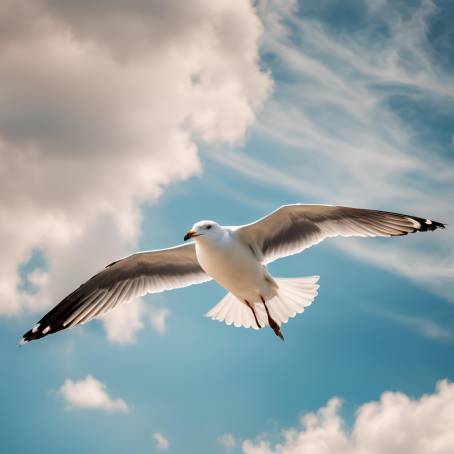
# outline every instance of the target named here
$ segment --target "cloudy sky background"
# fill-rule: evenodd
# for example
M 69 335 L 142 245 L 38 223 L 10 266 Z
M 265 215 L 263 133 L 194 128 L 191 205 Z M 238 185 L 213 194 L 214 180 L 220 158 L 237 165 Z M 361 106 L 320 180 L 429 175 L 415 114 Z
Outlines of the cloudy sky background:
M 250 222 L 285 202 L 319 202 L 401 211 L 454 224 L 454 61 L 453 8 L 449 1 L 363 2 L 307 1 L 211 2 L 207 1 L 97 2 L 4 0 L 0 4 L 0 260 L 1 430 L 0 449 L 6 452 L 167 452 L 298 453 L 424 452 L 448 453 L 454 450 L 454 363 L 454 230 L 395 239 L 331 240 L 298 256 L 271 265 L 273 274 L 287 276 L 321 275 L 320 295 L 310 310 L 285 326 L 286 344 L 278 343 L 271 332 L 250 332 L 220 325 L 201 316 L 225 294 L 215 283 L 142 298 L 95 322 L 18 349 L 16 342 L 40 315 L 105 264 L 138 249 L 162 248 L 180 242 L 185 231 L 197 220 L 211 218 L 227 225 Z

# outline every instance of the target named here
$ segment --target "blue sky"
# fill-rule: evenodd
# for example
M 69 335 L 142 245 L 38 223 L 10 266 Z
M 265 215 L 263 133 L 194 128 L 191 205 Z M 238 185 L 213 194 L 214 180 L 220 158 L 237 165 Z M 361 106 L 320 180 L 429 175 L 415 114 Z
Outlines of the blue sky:
M 238 11 L 212 11 L 201 2 L 194 2 L 194 11 L 204 11 L 199 23 L 189 8 L 179 15 L 174 5 L 145 15 L 160 38 L 143 66 L 135 58 L 145 52 L 140 44 L 157 37 L 133 33 L 125 24 L 125 42 L 115 42 L 115 19 L 107 15 L 105 33 L 96 31 L 68 1 L 60 9 L 41 3 L 50 29 L 32 28 L 44 43 L 63 40 L 58 24 L 71 24 L 74 48 L 68 48 L 82 74 L 102 74 L 93 83 L 103 87 L 103 71 L 111 71 L 110 55 L 117 55 L 124 71 L 99 97 L 95 106 L 80 105 L 64 85 L 54 93 L 56 101 L 13 99 L 19 107 L 13 122 L 0 112 L 2 175 L 21 168 L 7 152 L 29 159 L 14 177 L 26 187 L 23 192 L 6 178 L 4 211 L 10 223 L 2 238 L 9 263 L 2 264 L 5 282 L 0 322 L 2 407 L 0 411 L 1 452 L 111 452 L 233 453 L 260 454 L 302 452 L 312 429 L 299 423 L 300 416 L 319 411 L 335 395 L 345 401 L 338 414 L 347 427 L 361 431 L 357 409 L 375 400 L 387 416 L 382 392 L 398 392 L 414 399 L 424 415 L 427 410 L 422 395 L 428 394 L 453 417 L 454 341 L 454 249 L 451 229 L 401 238 L 381 239 L 331 239 L 298 255 L 269 265 L 275 276 L 321 276 L 319 295 L 307 311 L 284 326 L 285 343 L 277 341 L 271 330 L 253 331 L 225 326 L 202 317 L 226 292 L 214 283 L 148 296 L 123 311 L 123 320 L 97 321 L 17 349 L 17 340 L 47 308 L 112 259 L 139 249 L 163 248 L 180 242 L 187 229 L 202 218 L 229 225 L 247 223 L 286 203 L 328 203 L 400 211 L 453 224 L 454 165 L 454 110 L 452 6 L 449 2 L 303 2 L 299 5 L 278 1 L 238 7 Z M 106 387 L 108 404 L 85 406 L 65 392 L 64 383 L 82 382 L 89 375 Z M 147 107 L 141 101 L 142 75 L 155 68 L 158 55 L 165 69 L 155 80 L 156 91 L 143 97 L 158 104 L 144 130 L 138 129 Z M 196 31 L 211 24 L 221 47 L 196 49 L 204 35 L 173 36 L 162 24 L 177 27 L 183 19 Z M 13 73 L 22 67 L 7 52 L 34 50 L 26 35 L 11 36 L 12 47 L 1 51 L 0 62 Z M 199 67 L 200 92 L 196 82 L 188 100 L 180 100 L 182 83 L 173 73 Z M 96 110 L 120 107 L 126 99 L 125 111 L 118 117 L 109 113 L 100 121 Z M 127 14 L 115 3 L 126 23 L 144 15 L 137 4 Z M 95 134 L 83 121 L 91 109 L 100 129 Z M 59 111 L 69 126 L 64 131 L 51 128 Z M 49 122 L 24 113 L 29 101 Z M 345 429 L 349 443 L 358 450 L 364 446 Z M 126 114 L 135 118 L 123 132 L 119 125 Z M 83 53 L 99 45 L 96 63 Z M 182 52 L 177 64 L 166 39 Z M 31 90 L 36 82 L 26 75 L 20 79 Z M 436 383 L 447 378 L 446 393 L 436 389 Z M 160 446 L 153 434 L 160 433 L 169 443 Z M 26 9 L 9 13 L 19 21 Z M 144 132 L 137 142 L 128 133 Z M 218 441 L 228 433 L 232 444 Z M 80 97 L 91 93 L 81 84 Z M 47 53 L 64 51 L 56 44 Z M 174 125 L 170 118 L 185 111 Z M 282 431 L 293 427 L 292 437 Z M 111 404 L 120 398 L 125 406 Z M 187 50 L 185 40 L 195 40 Z M 225 82 L 218 72 L 228 72 Z

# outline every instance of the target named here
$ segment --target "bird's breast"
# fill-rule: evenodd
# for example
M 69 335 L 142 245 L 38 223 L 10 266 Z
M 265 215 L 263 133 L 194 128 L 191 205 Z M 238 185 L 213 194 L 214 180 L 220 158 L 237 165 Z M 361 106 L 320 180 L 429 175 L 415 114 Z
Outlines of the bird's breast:
M 260 284 L 263 279 L 264 270 L 262 264 L 257 260 L 249 249 L 240 243 L 233 241 L 218 244 L 214 244 L 199 242 L 196 245 L 196 252 L 199 263 L 206 273 L 224 287 L 236 295 L 241 294 L 244 289 L 259 288 Z

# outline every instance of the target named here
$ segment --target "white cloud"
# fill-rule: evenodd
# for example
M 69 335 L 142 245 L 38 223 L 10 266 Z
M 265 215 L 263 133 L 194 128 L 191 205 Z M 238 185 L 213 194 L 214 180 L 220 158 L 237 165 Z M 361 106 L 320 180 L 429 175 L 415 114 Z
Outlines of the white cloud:
M 157 309 L 152 307 L 150 310 L 150 322 L 152 326 L 157 332 L 161 334 L 165 333 L 167 320 L 170 314 L 170 310 L 165 308 Z
M 153 432 L 153 438 L 155 442 L 156 448 L 159 450 L 168 450 L 170 446 L 170 442 L 168 440 L 163 434 L 159 432 L 155 432 L 154 434 Z
M 151 326 L 157 333 L 164 334 L 166 330 L 168 317 L 170 316 L 170 310 L 166 308 L 155 308 L 151 302 L 146 302 L 140 298 L 132 302 L 120 305 L 112 311 L 101 317 L 102 322 L 107 335 L 107 338 L 110 342 L 120 344 L 134 344 L 137 340 L 137 334 L 143 329 L 145 325 L 143 320 L 148 318 Z
M 341 402 L 338 398 L 331 399 L 327 404 L 316 412 L 304 415 L 301 419 L 301 427 L 291 428 L 283 432 L 283 441 L 273 445 L 265 435 L 256 441 L 248 440 L 244 441 L 242 447 L 244 454 L 297 454 L 301 453 L 322 454 L 400 454 L 404 453 L 421 454 L 448 454 L 454 452 L 454 433 L 452 423 L 454 416 L 454 384 L 444 380 L 437 384 L 435 393 L 423 396 L 415 400 L 400 392 L 386 392 L 382 394 L 380 401 L 364 403 L 358 410 L 351 430 L 346 430 L 346 424 L 339 413 Z
M 264 49 L 272 54 L 277 66 L 286 76 L 276 84 L 274 95 L 260 117 L 258 131 L 263 136 L 285 146 L 279 153 L 279 159 L 265 151 L 256 159 L 235 154 L 213 157 L 258 181 L 278 186 L 306 202 L 332 203 L 397 211 L 431 218 L 450 224 L 454 218 L 454 206 L 447 195 L 453 193 L 454 169 L 440 145 L 423 141 L 419 134 L 420 126 L 398 115 L 392 106 L 396 99 L 402 99 L 425 111 L 454 111 L 454 84 L 451 72 L 433 60 L 427 49 L 431 19 L 438 11 L 433 1 L 425 0 L 420 6 L 407 8 L 404 15 L 391 3 L 384 1 L 369 11 L 370 15 L 357 32 L 342 33 L 315 17 L 304 19 L 304 3 L 301 17 L 294 14 L 294 2 L 259 2 L 259 10 L 265 24 Z M 443 231 L 388 240 L 334 240 L 334 244 L 357 257 L 403 275 L 454 302 L 454 230 L 450 228 Z
M 129 408 L 125 401 L 121 399 L 114 399 L 110 397 L 106 390 L 106 385 L 89 374 L 84 379 L 77 381 L 73 381 L 70 379 L 66 379 L 63 385 L 59 388 L 58 392 L 65 400 L 70 408 L 101 409 L 110 412 L 128 412 Z
M 74 2 L 8 0 L 1 3 L 0 84 L 0 189 L 3 198 L 0 213 L 0 232 L 2 255 L 0 262 L 0 315 L 11 315 L 27 311 L 40 312 L 57 302 L 82 281 L 109 261 L 135 250 L 140 233 L 142 203 L 154 201 L 169 183 L 187 178 L 201 171 L 196 140 L 209 143 L 241 141 L 271 86 L 270 77 L 258 65 L 258 45 L 263 29 L 250 2 L 238 2 L 197 0 L 185 6 L 176 0 L 160 3 L 93 2 L 90 7 Z M 46 270 L 32 277 L 38 291 L 33 296 L 21 288 L 18 267 L 29 259 L 33 250 L 41 250 L 46 261 Z M 98 26 L 102 15 L 103 27 Z
M 114 343 L 123 344 L 131 344 L 136 342 L 136 336 L 139 331 L 143 329 L 144 325 L 142 321 L 143 316 L 146 311 L 146 304 L 141 298 L 129 303 L 122 304 L 102 317 L 102 322 L 107 335 L 108 340 Z
M 414 330 L 427 338 L 442 341 L 450 341 L 454 340 L 454 327 L 449 328 L 441 325 L 437 322 L 426 317 L 412 315 L 400 314 L 399 313 L 381 310 L 373 310 L 372 312 L 382 316 L 390 320 L 408 327 Z
M 217 442 L 227 450 L 231 450 L 235 447 L 236 443 L 235 437 L 230 433 L 226 433 L 221 436 L 217 438 Z

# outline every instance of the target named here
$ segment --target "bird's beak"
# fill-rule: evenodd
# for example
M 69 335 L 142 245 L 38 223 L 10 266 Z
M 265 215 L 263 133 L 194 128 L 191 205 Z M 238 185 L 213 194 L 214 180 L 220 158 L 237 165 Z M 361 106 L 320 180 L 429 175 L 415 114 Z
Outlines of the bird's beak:
M 184 241 L 186 241 L 194 237 L 199 236 L 199 235 L 196 231 L 192 230 L 189 230 L 184 237 Z

